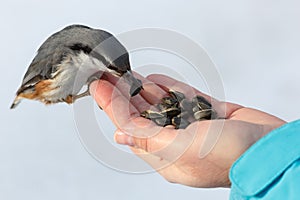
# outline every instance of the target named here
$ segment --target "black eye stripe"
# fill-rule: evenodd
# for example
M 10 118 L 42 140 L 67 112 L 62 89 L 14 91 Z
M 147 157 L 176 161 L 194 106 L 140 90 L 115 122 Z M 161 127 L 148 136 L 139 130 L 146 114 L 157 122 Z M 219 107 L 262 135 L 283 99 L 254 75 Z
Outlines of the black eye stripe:
M 107 60 L 105 56 L 102 55 L 88 46 L 81 43 L 76 43 L 68 47 L 76 53 L 85 52 L 83 53 L 88 54 L 93 57 L 101 61 L 107 68 L 120 73 L 122 74 L 126 72 L 129 69 L 124 70 L 122 66 L 129 66 L 129 61 L 128 59 L 124 59 L 128 57 L 128 54 L 121 55 L 121 56 L 114 61 L 114 62 L 118 62 L 113 64 L 111 62 Z
M 85 53 L 89 54 L 92 50 L 90 47 L 81 43 L 77 43 L 71 46 L 69 46 L 69 48 L 75 51 L 83 51 Z
M 99 60 L 107 66 L 109 65 L 108 61 L 105 59 L 106 58 L 88 46 L 81 43 L 77 43 L 75 44 L 74 44 L 70 46 L 67 46 L 71 49 L 77 53 L 79 53 L 81 51 L 87 54 L 91 54 L 89 55 Z

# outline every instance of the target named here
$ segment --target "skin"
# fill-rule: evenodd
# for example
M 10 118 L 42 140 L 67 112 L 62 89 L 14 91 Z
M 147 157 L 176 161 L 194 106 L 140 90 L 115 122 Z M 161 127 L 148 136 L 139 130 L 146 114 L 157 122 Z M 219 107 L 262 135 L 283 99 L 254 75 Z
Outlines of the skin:
M 218 101 L 213 99 L 188 85 L 164 75 L 153 74 L 145 78 L 136 73 L 135 75 L 138 79 L 142 80 L 144 88 L 139 95 L 132 98 L 128 94 L 129 89 L 123 81 L 107 74 L 105 78 L 94 82 L 90 86 L 90 92 L 100 107 L 106 112 L 117 128 L 115 135 L 115 141 L 120 144 L 128 145 L 134 153 L 150 165 L 168 181 L 174 183 L 195 187 L 207 188 L 216 187 L 230 187 L 231 184 L 228 175 L 232 164 L 254 143 L 272 130 L 282 125 L 286 122 L 276 117 L 258 110 L 245 107 L 232 103 Z M 212 102 L 214 108 L 222 119 L 194 122 L 185 129 L 175 130 L 172 126 L 160 127 L 154 123 L 147 119 L 140 117 L 140 113 L 155 104 L 159 102 L 162 97 L 167 96 L 168 89 L 173 89 L 184 93 L 188 99 L 196 95 L 202 95 L 208 100 Z

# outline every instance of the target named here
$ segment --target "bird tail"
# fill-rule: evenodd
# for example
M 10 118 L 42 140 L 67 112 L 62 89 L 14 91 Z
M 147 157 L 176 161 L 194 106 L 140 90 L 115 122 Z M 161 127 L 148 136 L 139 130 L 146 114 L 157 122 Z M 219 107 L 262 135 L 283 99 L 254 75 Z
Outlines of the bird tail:
M 15 107 L 20 103 L 22 98 L 18 96 L 16 96 L 10 108 L 11 109 L 17 108 Z

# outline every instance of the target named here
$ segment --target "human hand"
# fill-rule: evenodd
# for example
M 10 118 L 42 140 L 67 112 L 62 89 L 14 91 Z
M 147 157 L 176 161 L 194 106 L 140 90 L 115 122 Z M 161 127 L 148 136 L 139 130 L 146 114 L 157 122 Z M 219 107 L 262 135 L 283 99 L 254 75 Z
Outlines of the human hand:
M 98 104 L 108 115 L 116 126 L 115 140 L 120 144 L 129 145 L 132 151 L 148 163 L 164 177 L 171 182 L 182 184 L 195 187 L 230 187 L 230 182 L 228 176 L 230 168 L 234 161 L 255 142 L 269 132 L 285 123 L 283 120 L 263 112 L 231 103 L 222 102 L 215 100 L 193 88 L 183 83 L 163 75 L 150 75 L 146 79 L 136 74 L 135 76 L 143 81 L 144 88 L 139 95 L 130 98 L 128 94 L 128 88 L 118 79 L 108 75 L 104 80 L 100 80 L 92 83 L 90 87 L 91 92 Z M 151 121 L 147 119 L 140 117 L 141 112 L 148 109 L 154 104 L 158 103 L 162 97 L 166 96 L 170 88 L 183 93 L 189 98 L 198 95 L 204 96 L 208 101 L 212 101 L 213 107 L 217 112 L 219 117 L 225 119 L 194 122 L 185 129 L 176 130 L 172 127 L 160 127 Z

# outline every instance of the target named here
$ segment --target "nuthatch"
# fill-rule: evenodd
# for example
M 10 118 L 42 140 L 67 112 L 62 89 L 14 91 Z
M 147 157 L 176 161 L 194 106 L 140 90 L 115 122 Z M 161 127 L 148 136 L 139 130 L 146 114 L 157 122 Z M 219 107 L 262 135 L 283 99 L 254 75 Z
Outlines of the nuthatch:
M 134 77 L 131 70 L 128 53 L 124 46 L 111 34 L 105 31 L 81 25 L 71 25 L 56 33 L 49 37 L 40 47 L 37 54 L 30 65 L 23 79 L 22 84 L 18 90 L 14 101 L 10 108 L 15 108 L 23 98 L 29 99 L 38 100 L 46 104 L 56 103 L 61 102 L 72 103 L 77 99 L 89 95 L 88 89 L 84 92 L 79 94 L 84 85 L 89 85 L 92 81 L 101 77 L 104 72 L 108 72 L 119 77 L 123 77 L 126 82 L 130 85 L 130 95 L 133 96 L 139 93 L 142 88 L 142 82 Z

